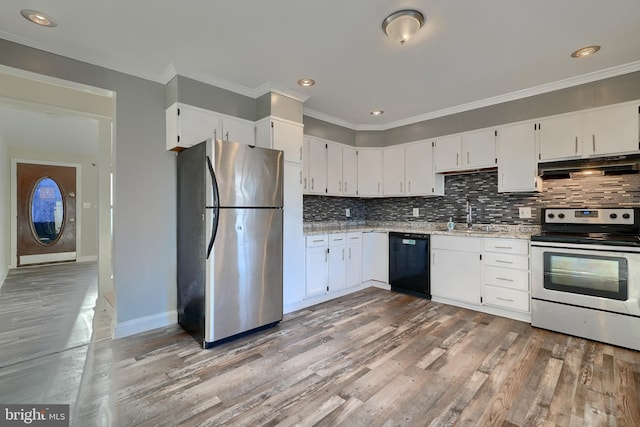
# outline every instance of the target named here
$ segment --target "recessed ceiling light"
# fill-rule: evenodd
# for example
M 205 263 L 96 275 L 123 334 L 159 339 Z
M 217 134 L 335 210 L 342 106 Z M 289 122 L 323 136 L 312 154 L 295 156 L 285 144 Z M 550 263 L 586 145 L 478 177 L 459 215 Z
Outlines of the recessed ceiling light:
M 315 81 L 312 79 L 308 78 L 304 78 L 297 81 L 298 85 L 305 87 L 310 87 L 314 85 L 315 85 Z
M 577 50 L 572 53 L 571 52 L 571 57 L 576 58 L 581 58 L 589 56 L 594 54 L 599 51 L 601 47 L 597 45 L 594 45 L 585 47 L 582 48 Z
M 56 20 L 44 13 L 35 10 L 29 9 L 21 9 L 21 15 L 26 19 L 38 25 L 46 27 L 53 27 L 57 26 Z
M 379 116 L 385 113 L 384 112 L 384 111 L 380 109 L 370 110 L 369 114 L 373 116 Z

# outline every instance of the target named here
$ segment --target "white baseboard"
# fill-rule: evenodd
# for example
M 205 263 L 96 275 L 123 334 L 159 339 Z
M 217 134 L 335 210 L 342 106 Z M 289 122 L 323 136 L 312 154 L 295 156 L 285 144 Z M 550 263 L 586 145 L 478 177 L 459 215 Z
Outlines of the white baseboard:
M 385 290 L 391 290 L 391 286 L 389 284 L 382 282 L 373 280 L 369 280 L 371 281 L 364 282 L 369 284 L 369 286 L 379 288 Z
M 0 280 L 0 290 L 4 284 L 6 278 L 10 269 L 8 266 L 6 270 L 4 273 L 4 274 Z
M 97 255 L 93 255 L 95 256 L 82 256 L 77 258 L 76 262 L 97 262 L 98 258 Z
M 121 338 L 158 328 L 164 327 L 177 324 L 178 320 L 177 310 L 174 310 L 166 312 L 142 317 L 115 324 L 115 338 Z
M 310 298 L 294 303 L 285 305 L 283 309 L 284 314 L 286 314 L 299 310 L 324 302 L 361 290 L 370 287 L 372 282 L 364 282 L 359 285 L 343 290 L 337 291 L 322 295 Z

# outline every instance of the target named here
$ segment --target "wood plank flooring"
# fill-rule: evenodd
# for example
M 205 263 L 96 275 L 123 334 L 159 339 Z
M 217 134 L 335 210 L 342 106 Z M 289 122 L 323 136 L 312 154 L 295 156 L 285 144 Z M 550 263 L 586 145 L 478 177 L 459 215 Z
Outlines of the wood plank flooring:
M 425 426 L 429 425 L 492 426 L 636 426 L 640 425 L 640 352 L 633 351 L 534 328 L 529 324 L 372 288 L 287 315 L 277 327 L 203 351 L 193 339 L 174 326 L 123 339 L 89 344 L 78 399 L 72 413 L 73 426 L 218 426 Z

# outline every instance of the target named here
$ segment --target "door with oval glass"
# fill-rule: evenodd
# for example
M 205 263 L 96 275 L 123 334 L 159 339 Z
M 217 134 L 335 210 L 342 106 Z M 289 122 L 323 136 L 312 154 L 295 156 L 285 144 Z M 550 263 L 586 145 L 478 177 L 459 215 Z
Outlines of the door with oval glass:
M 76 257 L 76 167 L 23 163 L 16 163 L 17 185 L 17 250 L 18 266 L 65 261 L 74 261 Z

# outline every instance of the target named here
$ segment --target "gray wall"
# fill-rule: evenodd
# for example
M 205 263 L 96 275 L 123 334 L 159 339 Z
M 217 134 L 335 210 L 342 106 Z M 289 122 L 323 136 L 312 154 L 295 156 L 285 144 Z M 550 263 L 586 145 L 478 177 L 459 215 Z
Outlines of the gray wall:
M 117 72 L 0 39 L 0 64 L 116 92 L 116 112 L 114 146 L 114 268 L 117 316 L 118 324 L 143 318 L 165 317 L 176 310 L 176 258 L 175 249 L 176 209 L 175 154 L 165 150 L 165 116 L 166 94 L 165 86 Z
M 9 185 L 10 179 L 10 162 L 6 143 L 0 135 L 0 171 L 6 171 L 0 174 L 0 200 L 3 201 L 0 205 L 0 288 L 4 282 L 4 279 L 7 273 L 10 260 L 10 196 L 10 189 Z
M 356 131 L 337 125 L 330 123 L 308 116 L 303 116 L 304 134 L 337 142 L 347 145 L 356 146 Z

